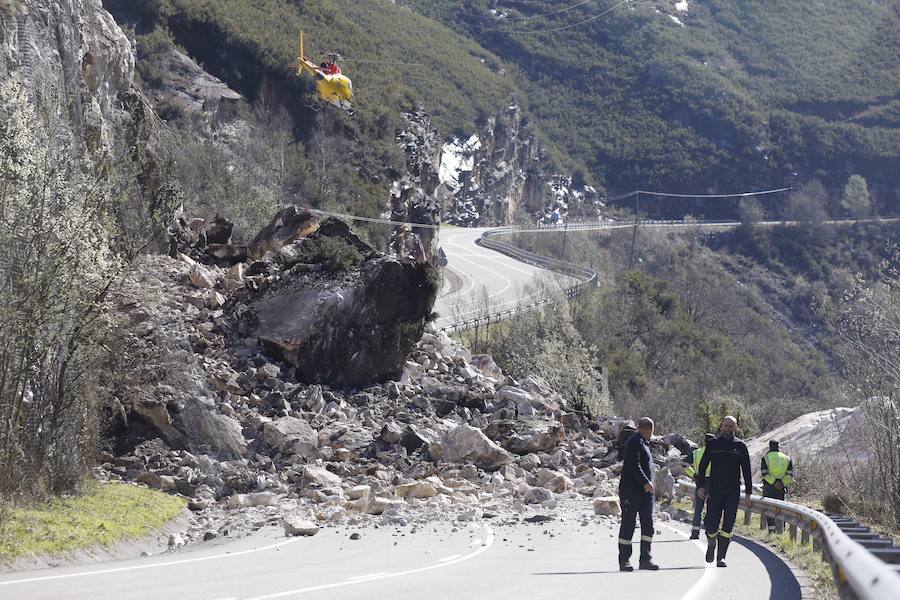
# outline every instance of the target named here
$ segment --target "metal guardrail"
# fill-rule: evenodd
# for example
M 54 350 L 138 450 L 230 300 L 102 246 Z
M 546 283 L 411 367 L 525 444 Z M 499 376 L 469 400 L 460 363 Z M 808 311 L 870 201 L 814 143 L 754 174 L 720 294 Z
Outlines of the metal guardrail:
M 813 543 L 813 547 L 821 551 L 823 560 L 831 566 L 839 596 L 847 600 L 881 600 L 900 599 L 900 575 L 893 566 L 882 561 L 842 530 L 839 525 L 826 515 L 807 507 L 775 499 L 752 496 L 748 499 L 742 495 L 741 506 L 744 511 L 744 524 L 749 525 L 751 521 L 751 513 L 773 518 L 782 524 L 788 524 L 791 538 L 796 541 L 799 532 L 802 544 Z M 677 486 L 693 495 L 696 487 L 693 483 L 678 481 Z
M 526 231 L 515 227 L 505 227 L 484 232 L 476 242 L 480 246 L 496 251 L 521 262 L 567 275 L 578 280 L 576 284 L 564 288 L 565 297 L 571 299 L 580 294 L 587 288 L 598 285 L 598 273 L 592 269 L 557 259 L 526 251 L 506 242 L 491 239 L 496 236 Z M 545 298 L 535 302 L 461 321 L 440 328 L 443 332 L 460 331 L 510 318 L 515 314 L 550 304 L 554 299 Z

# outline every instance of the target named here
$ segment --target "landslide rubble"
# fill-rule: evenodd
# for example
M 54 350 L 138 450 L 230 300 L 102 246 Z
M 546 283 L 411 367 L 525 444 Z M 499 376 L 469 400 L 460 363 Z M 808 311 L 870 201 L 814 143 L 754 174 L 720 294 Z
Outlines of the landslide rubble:
M 109 445 L 97 470 L 99 477 L 132 481 L 186 496 L 196 519 L 185 537 L 187 542 L 236 535 L 267 526 L 283 528 L 290 535 L 313 535 L 321 526 L 414 525 L 428 521 L 471 522 L 492 518 L 508 523 L 551 516 L 563 506 L 576 506 L 581 514 L 614 519 L 618 511 L 615 480 L 621 469 L 617 448 L 632 430 L 624 419 L 587 419 L 537 376 L 517 380 L 504 374 L 488 355 L 473 356 L 446 335 L 427 326 L 435 284 L 421 263 L 387 257 L 367 248 L 344 226 L 281 214 L 275 220 L 298 223 L 294 233 L 272 226 L 281 240 L 258 259 L 221 259 L 215 254 L 230 243 L 224 220 L 183 222 L 176 233 L 175 256 L 144 256 L 130 273 L 118 297 L 118 313 L 128 332 L 111 367 Z M 330 273 L 302 250 L 326 232 L 360 249 L 361 263 L 346 272 Z M 661 439 L 653 443 L 660 463 L 680 462 L 682 452 Z M 383 268 L 412 270 L 400 278 L 371 275 Z M 373 369 L 389 358 L 401 360 L 396 369 Z M 280 308 L 267 314 L 261 307 L 277 302 Z M 412 292 L 431 297 L 408 302 Z M 326 375 L 356 369 L 354 375 Z

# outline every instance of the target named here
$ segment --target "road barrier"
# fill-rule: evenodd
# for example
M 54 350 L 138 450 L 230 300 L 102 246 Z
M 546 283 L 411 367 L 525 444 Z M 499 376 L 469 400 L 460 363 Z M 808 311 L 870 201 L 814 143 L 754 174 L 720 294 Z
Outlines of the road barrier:
M 900 575 L 895 566 L 883 561 L 867 549 L 859 534 L 848 533 L 841 529 L 847 525 L 837 522 L 825 514 L 803 506 L 784 501 L 756 496 L 747 497 L 741 496 L 741 507 L 744 511 L 744 523 L 749 526 L 752 514 L 759 514 L 760 518 L 771 517 L 779 523 L 779 530 L 788 525 L 791 539 L 796 541 L 799 533 L 801 545 L 812 542 L 814 548 L 821 551 L 823 561 L 830 565 L 840 597 L 846 600 L 879 600 L 900 599 Z M 683 491 L 693 496 L 696 486 L 692 483 L 680 481 L 676 484 Z M 884 555 L 889 556 L 893 553 L 883 552 L 891 542 L 879 544 Z

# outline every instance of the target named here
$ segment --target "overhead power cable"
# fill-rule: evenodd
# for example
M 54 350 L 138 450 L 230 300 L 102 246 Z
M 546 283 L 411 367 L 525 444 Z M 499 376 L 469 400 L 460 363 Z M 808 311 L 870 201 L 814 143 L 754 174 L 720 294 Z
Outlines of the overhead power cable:
M 568 30 L 597 20 L 626 4 L 634 0 L 622 0 L 621 2 L 599 13 L 571 24 L 563 26 L 538 29 L 530 29 L 526 30 L 512 31 L 499 27 L 487 27 L 475 25 L 468 25 L 485 31 L 499 31 L 511 35 L 531 35 L 560 32 Z M 574 6 L 567 10 L 576 7 Z
M 440 225 L 416 223 L 410 222 L 359 216 L 321 210 L 310 208 L 305 208 L 310 212 L 321 215 L 356 221 L 383 224 L 388 224 L 409 226 L 415 228 L 440 229 Z
M 754 192 L 746 192 L 730 194 L 683 194 L 638 190 L 614 196 L 606 197 L 605 201 L 617 201 L 632 197 L 638 194 L 651 196 L 681 198 L 695 198 L 704 199 L 719 198 L 723 199 L 748 197 L 773 194 L 788 191 L 793 191 L 792 187 L 773 189 Z
M 568 12 L 596 0 L 582 0 L 582 1 L 566 8 L 550 12 L 522 17 L 500 17 L 505 21 L 529 21 L 535 19 L 554 16 Z M 496 15 L 492 16 L 474 14 L 461 11 L 457 11 L 458 14 L 475 18 L 486 19 L 493 19 L 498 18 Z M 473 27 L 482 27 L 473 25 Z

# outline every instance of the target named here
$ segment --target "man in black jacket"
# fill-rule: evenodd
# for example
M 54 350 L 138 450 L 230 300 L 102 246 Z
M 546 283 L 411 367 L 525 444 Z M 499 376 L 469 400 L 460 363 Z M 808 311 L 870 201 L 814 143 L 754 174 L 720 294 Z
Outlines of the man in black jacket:
M 652 458 L 648 442 L 654 432 L 654 423 L 649 417 L 639 419 L 638 430 L 625 442 L 623 468 L 620 478 L 619 494 L 622 511 L 622 517 L 618 542 L 620 571 L 633 571 L 630 559 L 632 552 L 632 539 L 638 515 L 640 516 L 641 534 L 639 568 L 647 570 L 658 570 L 659 568 L 652 560 L 650 552 L 654 531 L 653 518 L 654 488 L 652 482 Z
M 722 420 L 720 436 L 709 442 L 698 469 L 698 494 L 702 498 L 708 496 L 705 526 L 708 543 L 706 562 L 711 563 L 716 558 L 718 567 L 726 567 L 725 558 L 730 541 L 740 499 L 740 481 L 742 472 L 745 485 L 745 494 L 749 499 L 752 489 L 751 470 L 749 452 L 744 442 L 735 437 L 737 422 L 734 416 L 727 416 Z M 710 477 L 705 476 L 706 468 L 711 465 Z

